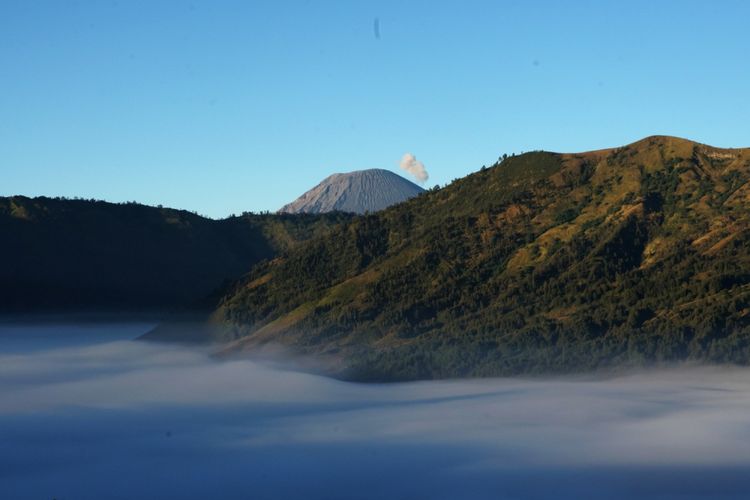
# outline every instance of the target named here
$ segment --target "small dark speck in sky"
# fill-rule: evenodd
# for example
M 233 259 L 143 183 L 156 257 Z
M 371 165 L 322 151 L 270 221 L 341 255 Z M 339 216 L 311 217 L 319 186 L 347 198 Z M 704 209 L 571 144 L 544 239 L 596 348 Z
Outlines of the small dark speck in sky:
M 375 38 L 379 40 L 380 38 L 380 25 L 379 18 L 375 18 L 373 22 L 373 30 Z
M 538 59 L 534 59 L 532 63 L 535 67 L 541 66 L 540 65 L 540 61 Z

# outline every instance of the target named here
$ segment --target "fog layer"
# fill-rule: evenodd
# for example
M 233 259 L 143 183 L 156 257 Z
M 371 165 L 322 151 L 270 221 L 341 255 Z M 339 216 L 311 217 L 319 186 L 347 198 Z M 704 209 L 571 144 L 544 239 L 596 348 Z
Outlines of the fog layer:
M 497 379 L 378 385 L 351 384 L 251 360 L 216 362 L 199 350 L 129 341 L 144 326 L 98 325 L 101 337 L 81 336 L 82 327 L 46 325 L 20 328 L 0 325 L 0 498 L 98 499 L 103 498 L 307 498 L 311 499 L 394 498 L 745 498 L 750 481 L 750 370 L 682 367 L 605 379 Z M 60 335 L 77 340 L 67 348 Z

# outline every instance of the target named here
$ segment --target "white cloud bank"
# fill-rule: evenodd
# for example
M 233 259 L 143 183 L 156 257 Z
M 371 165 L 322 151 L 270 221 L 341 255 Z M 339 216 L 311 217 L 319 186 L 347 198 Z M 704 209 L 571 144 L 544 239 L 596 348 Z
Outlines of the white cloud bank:
M 94 345 L 0 354 L 0 469 L 5 471 L 0 491 L 1 498 L 105 498 L 113 485 L 130 498 L 204 498 L 220 487 L 224 498 L 245 498 L 250 488 L 256 498 L 344 498 L 422 497 L 437 498 L 585 498 L 724 498 L 742 494 L 750 484 L 750 369 L 680 368 L 627 375 L 609 379 L 493 379 L 377 385 L 352 384 L 252 361 L 216 362 L 202 352 L 177 347 L 122 341 Z M 123 481 L 133 475 L 142 481 Z M 178 483 L 163 478 L 181 477 Z

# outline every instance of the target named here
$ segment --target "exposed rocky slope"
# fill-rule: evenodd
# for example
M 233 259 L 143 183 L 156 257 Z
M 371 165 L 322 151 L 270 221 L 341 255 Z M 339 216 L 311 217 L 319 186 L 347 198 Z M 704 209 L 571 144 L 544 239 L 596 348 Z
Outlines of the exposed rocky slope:
M 305 193 L 293 202 L 282 207 L 278 212 L 285 213 L 323 213 L 337 211 L 361 214 L 368 213 L 373 213 L 416 196 L 424 191 L 421 187 L 390 171 L 379 169 L 370 169 L 346 173 L 337 173 L 328 177 L 315 187 Z

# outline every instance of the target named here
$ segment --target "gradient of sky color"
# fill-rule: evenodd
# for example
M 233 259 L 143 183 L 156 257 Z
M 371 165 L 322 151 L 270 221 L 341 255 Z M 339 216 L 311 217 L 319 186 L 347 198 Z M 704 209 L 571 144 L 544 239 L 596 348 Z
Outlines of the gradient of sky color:
M 677 135 L 723 147 L 750 146 L 750 3 L 744 0 L 558 1 L 63 1 L 0 0 L 0 195 L 59 195 L 167 205 L 217 217 L 244 211 L 275 210 L 334 172 L 378 167 L 398 171 L 400 156 L 409 151 L 425 164 L 431 176 L 426 185 L 443 184 L 493 162 L 500 154 L 530 150 L 578 151 L 621 145 L 652 134 Z

